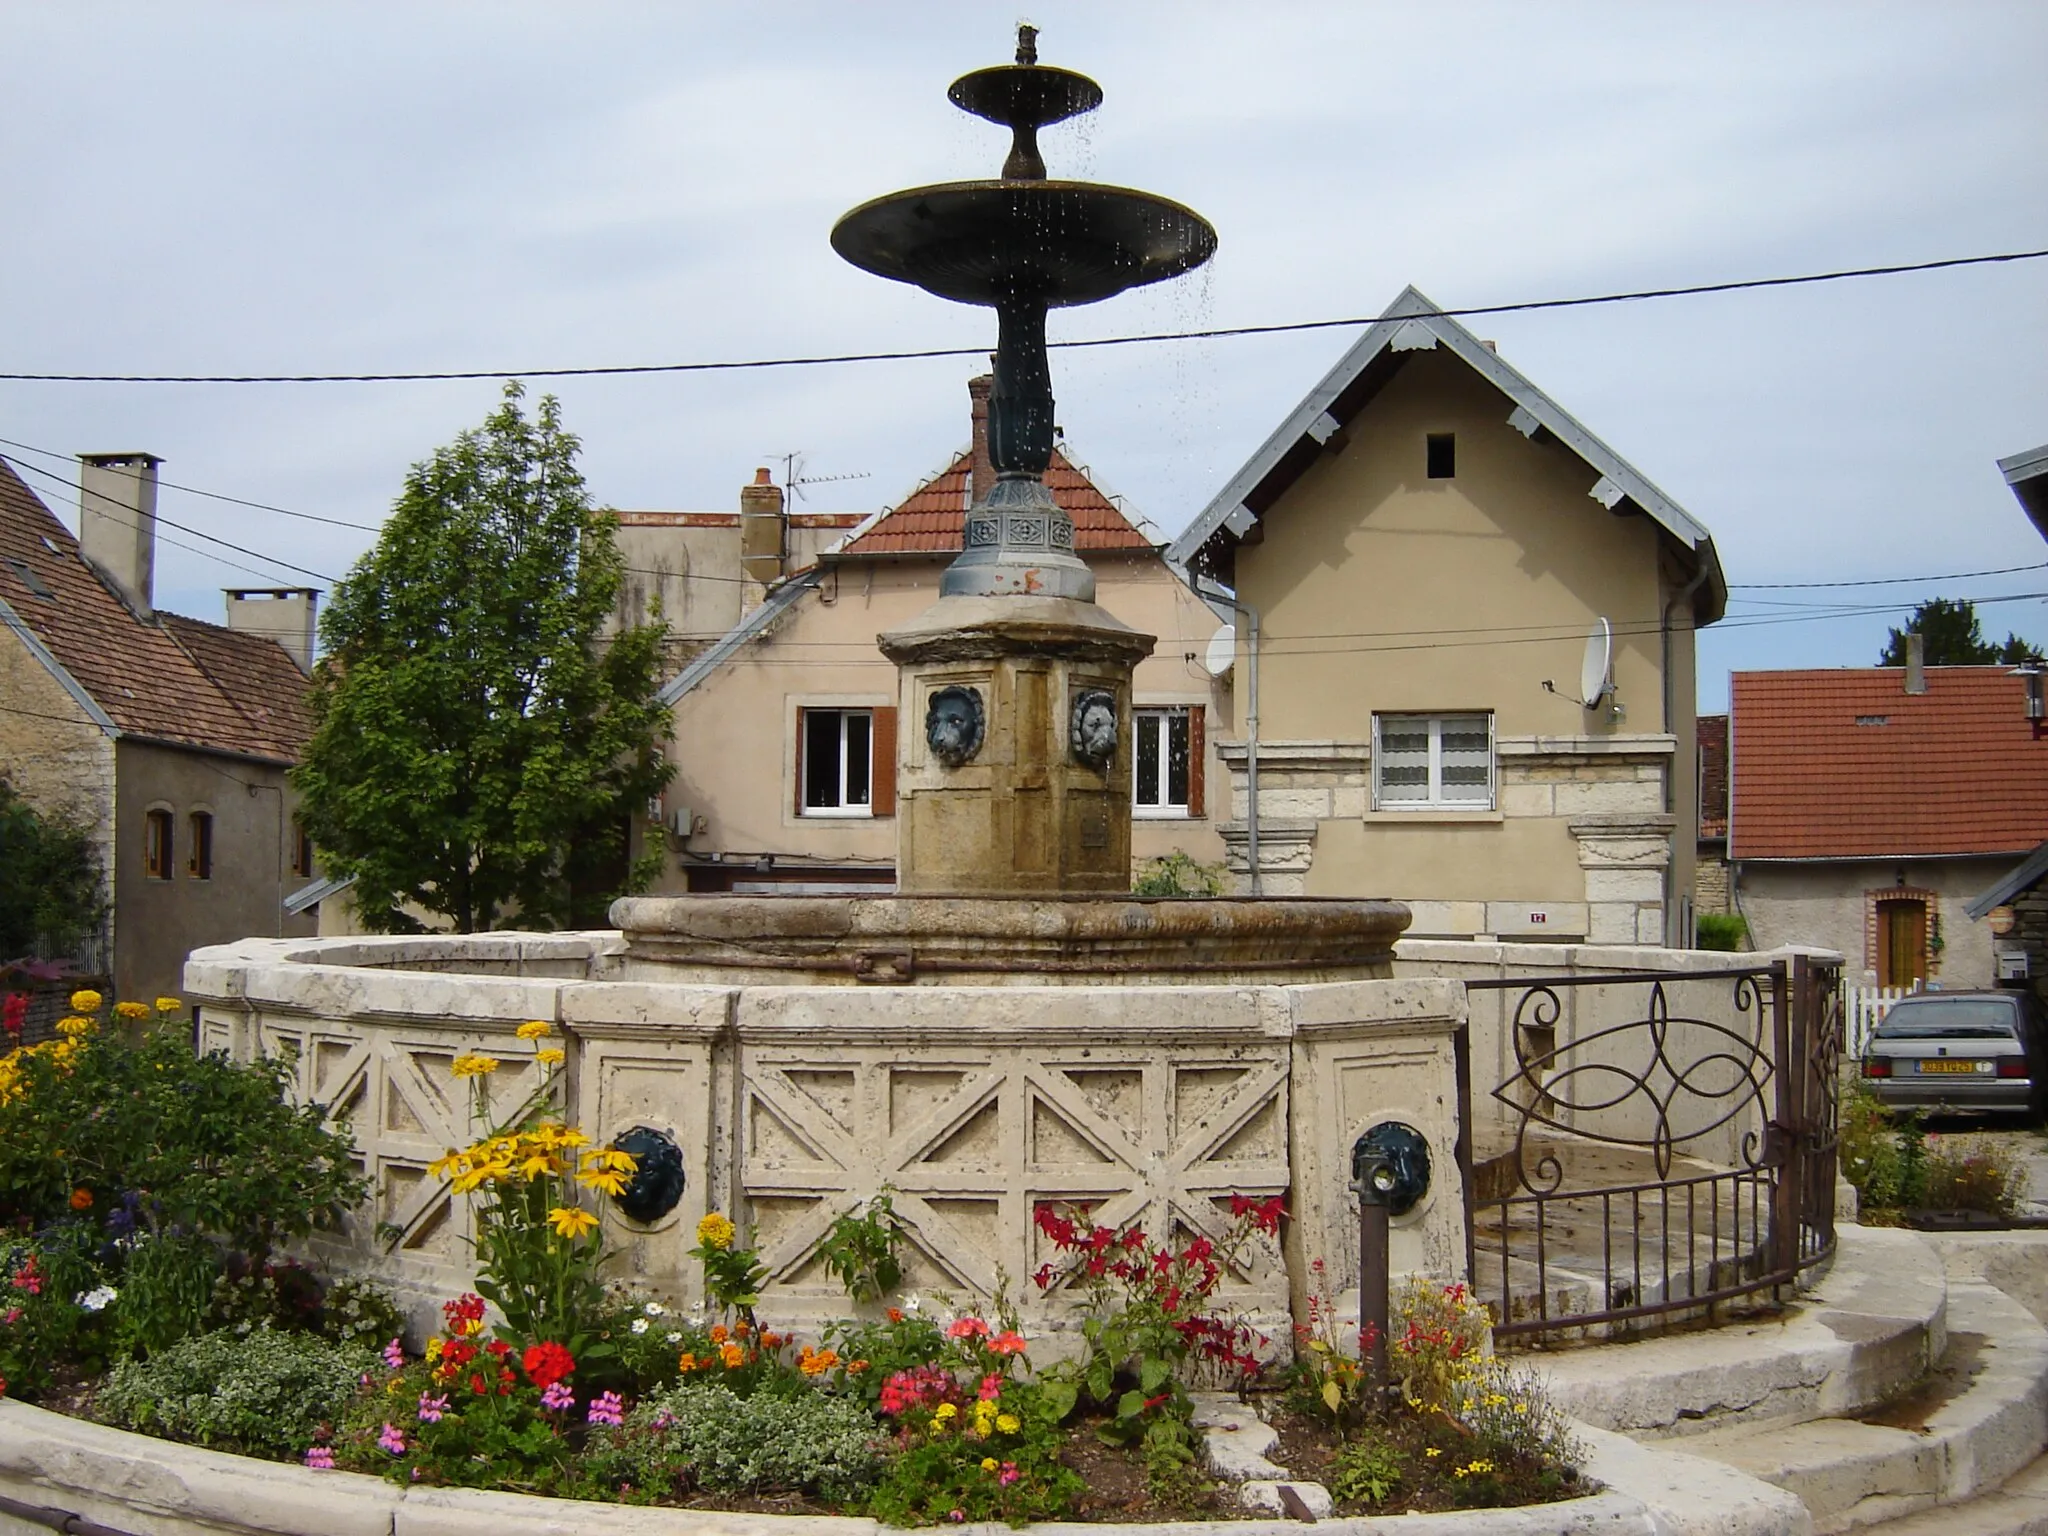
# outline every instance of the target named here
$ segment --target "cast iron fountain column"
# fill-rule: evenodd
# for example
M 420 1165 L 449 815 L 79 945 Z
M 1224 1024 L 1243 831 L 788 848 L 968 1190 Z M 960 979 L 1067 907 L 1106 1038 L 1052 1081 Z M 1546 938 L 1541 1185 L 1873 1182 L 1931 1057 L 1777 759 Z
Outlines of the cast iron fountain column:
M 1188 208 L 1146 192 L 1048 178 L 1036 141 L 1038 128 L 1095 109 L 1103 93 L 1087 76 L 1037 63 L 1035 28 L 1021 26 L 1015 64 L 976 71 L 953 83 L 948 96 L 964 110 L 1011 128 L 1014 140 L 1000 180 L 937 185 L 886 195 L 847 213 L 831 234 L 835 250 L 858 267 L 952 300 L 997 310 L 998 338 L 990 412 L 990 455 L 997 476 L 986 499 L 966 509 L 962 552 L 942 576 L 940 601 L 909 628 L 877 638 L 900 672 L 898 888 L 906 894 L 977 895 L 1122 892 L 1130 887 L 1131 671 L 1154 644 L 1094 604 L 1094 575 L 1076 553 L 1073 523 L 1042 481 L 1053 449 L 1054 407 L 1044 334 L 1048 308 L 1090 303 L 1192 270 L 1214 253 L 1215 231 Z

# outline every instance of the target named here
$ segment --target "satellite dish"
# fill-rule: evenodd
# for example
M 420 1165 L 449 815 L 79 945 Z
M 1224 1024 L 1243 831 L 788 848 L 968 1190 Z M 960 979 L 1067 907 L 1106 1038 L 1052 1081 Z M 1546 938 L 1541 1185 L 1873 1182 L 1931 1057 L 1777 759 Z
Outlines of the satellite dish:
M 1580 681 L 1581 702 L 1586 709 L 1594 709 L 1613 691 L 1611 626 L 1604 616 L 1595 620 L 1586 643 Z
M 1205 667 L 1212 677 L 1220 677 L 1231 669 L 1234 662 L 1236 647 L 1236 631 L 1234 625 L 1226 624 L 1219 628 L 1208 643 L 1204 658 Z

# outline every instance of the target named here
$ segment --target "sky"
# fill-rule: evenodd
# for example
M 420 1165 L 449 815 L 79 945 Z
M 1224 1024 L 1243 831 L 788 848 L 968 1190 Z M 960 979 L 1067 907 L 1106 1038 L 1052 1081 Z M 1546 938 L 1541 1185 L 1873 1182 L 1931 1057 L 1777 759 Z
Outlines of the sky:
M 840 213 L 888 190 L 996 174 L 1005 136 L 945 101 L 954 76 L 1010 58 L 1015 4 L 256 3 L 0 2 L 0 371 L 104 374 L 473 371 L 774 358 L 992 344 L 992 317 L 849 268 L 827 244 Z M 1054 318 L 1069 339 L 1376 315 L 1408 282 L 1447 307 L 1509 302 L 2048 248 L 2048 9 L 2033 0 L 1908 4 L 1325 4 L 1032 0 L 1042 57 L 1100 80 L 1104 108 L 1041 139 L 1052 174 L 1133 185 L 1189 203 L 1217 227 L 1220 252 L 1198 275 Z M 1889 627 L 1928 595 L 1975 597 L 1987 631 L 2048 641 L 2048 569 L 1937 582 L 1923 578 L 2048 562 L 1993 461 L 2048 441 L 2048 260 L 1815 286 L 1485 318 L 1473 328 L 1712 531 L 1735 599 L 1700 644 L 1700 707 L 1724 708 L 1730 669 L 1873 664 Z M 75 453 L 144 450 L 163 457 L 158 605 L 219 620 L 222 586 L 331 584 L 370 544 L 409 467 L 487 415 L 501 386 L 485 381 L 237 386 L 0 382 L 0 453 L 67 478 Z M 534 382 L 559 396 L 594 495 L 619 509 L 731 510 L 754 468 L 800 454 L 804 511 L 869 511 L 894 503 L 965 444 L 967 358 Z M 1359 333 L 1357 329 L 1055 352 L 1055 389 L 1071 455 L 1168 536 L 1188 523 Z M 31 472 L 25 478 L 75 527 L 75 491 Z M 207 499 L 201 490 L 360 526 L 335 526 Z M 194 554 L 192 529 L 261 553 Z M 1839 590 L 1754 585 L 1903 578 Z

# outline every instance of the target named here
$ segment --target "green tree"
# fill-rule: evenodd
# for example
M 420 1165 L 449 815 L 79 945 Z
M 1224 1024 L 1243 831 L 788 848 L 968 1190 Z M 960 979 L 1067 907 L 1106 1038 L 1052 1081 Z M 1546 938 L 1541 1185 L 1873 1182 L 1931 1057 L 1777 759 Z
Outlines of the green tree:
M 98 931 L 106 911 L 99 862 L 85 827 L 38 813 L 0 774 L 0 960 L 30 956 L 42 940 L 62 952 Z
M 2015 664 L 2042 659 L 2042 649 L 2009 632 L 2003 642 L 1995 644 L 1984 638 L 1972 601 L 1934 598 L 1920 604 L 1903 627 L 1889 629 L 1887 644 L 1877 663 L 1882 667 L 1905 666 L 1908 634 L 1923 636 L 1926 666 Z
M 661 626 L 647 622 L 602 639 L 623 572 L 611 515 L 594 508 L 575 463 L 579 442 L 562 428 L 557 400 L 545 396 L 531 421 L 520 410 L 521 387 L 508 382 L 502 403 L 483 424 L 413 468 L 376 545 L 339 584 L 322 627 L 325 654 L 312 684 L 315 735 L 293 779 L 327 874 L 355 877 L 354 899 L 365 926 L 390 933 L 420 929 L 407 904 L 447 918 L 458 931 L 601 922 L 610 897 L 646 884 L 658 853 L 629 868 L 624 857 L 630 809 L 661 788 L 672 772 L 660 748 L 670 732 L 667 711 L 655 698 Z

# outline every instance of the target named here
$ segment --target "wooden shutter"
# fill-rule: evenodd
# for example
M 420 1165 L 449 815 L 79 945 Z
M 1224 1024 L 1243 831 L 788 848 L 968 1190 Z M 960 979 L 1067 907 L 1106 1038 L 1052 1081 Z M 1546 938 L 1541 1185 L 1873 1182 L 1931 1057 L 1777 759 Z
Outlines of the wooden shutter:
M 795 734 L 793 758 L 793 811 L 796 816 L 801 817 L 805 811 L 804 779 L 807 733 L 807 710 L 800 706 L 795 713 Z
M 871 814 L 876 817 L 894 816 L 896 812 L 897 744 L 897 708 L 890 706 L 875 708 L 872 713 L 871 748 Z
M 1189 707 L 1189 749 L 1188 814 L 1192 819 L 1206 816 L 1205 801 L 1206 708 L 1198 704 Z

